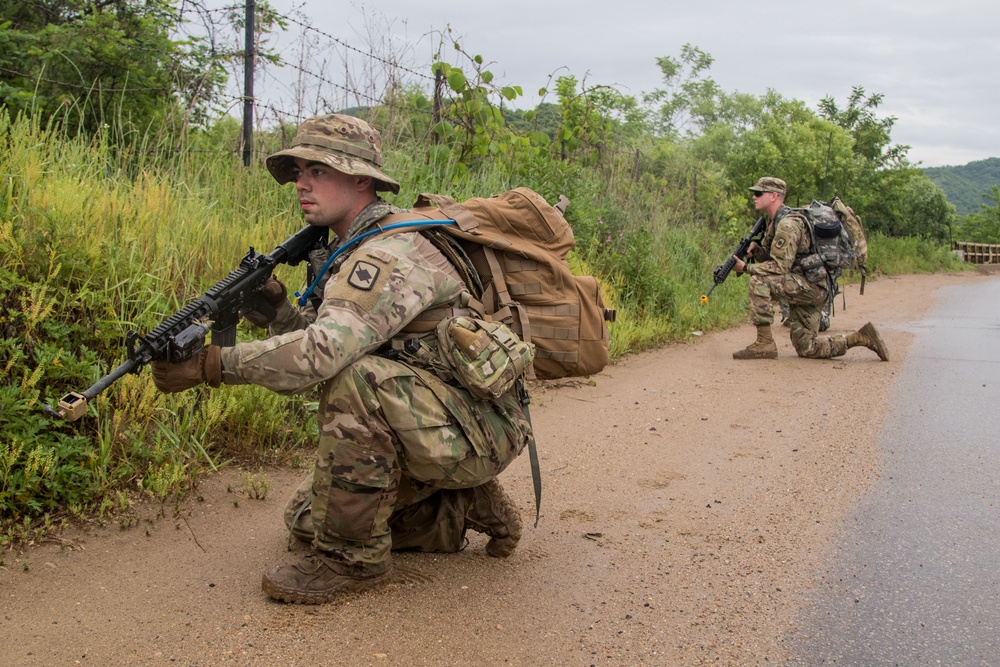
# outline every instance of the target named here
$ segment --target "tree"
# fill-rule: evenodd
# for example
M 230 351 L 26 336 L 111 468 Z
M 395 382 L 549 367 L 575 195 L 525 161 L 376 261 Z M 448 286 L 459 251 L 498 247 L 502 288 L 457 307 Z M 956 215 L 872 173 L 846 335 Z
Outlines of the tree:
M 715 100 L 722 92 L 714 80 L 701 75 L 709 70 L 714 60 L 711 55 L 690 44 L 684 44 L 679 58 L 665 56 L 657 58 L 657 64 L 661 71 L 665 88 L 655 90 L 644 95 L 644 103 L 660 106 L 651 112 L 651 120 L 654 131 L 663 136 L 674 139 L 678 138 L 695 117 L 703 117 L 711 113 L 715 106 Z
M 891 236 L 920 236 L 942 242 L 950 242 L 950 234 L 955 208 L 948 202 L 943 190 L 921 172 L 917 171 L 911 173 L 905 188 L 901 192 L 900 215 L 891 222 L 896 226 L 886 231 Z
M 584 84 L 578 92 L 578 82 L 575 76 L 559 76 L 556 82 L 556 92 L 560 103 L 561 115 L 557 138 L 561 159 L 565 160 L 575 153 L 584 165 L 599 164 L 611 137 L 613 124 L 610 112 L 614 105 L 615 93 L 606 87 L 599 86 L 588 89 Z
M 893 116 L 879 118 L 875 112 L 884 99 L 882 94 L 867 94 L 863 87 L 855 85 L 845 107 L 841 108 L 832 97 L 823 98 L 819 106 L 821 115 L 848 132 L 853 139 L 852 151 L 857 172 L 852 187 L 853 197 L 852 206 L 866 214 L 871 229 L 898 235 L 908 227 L 900 194 L 906 191 L 915 172 L 906 158 L 910 146 L 892 143 L 891 132 L 896 120 Z
M 739 105 L 719 106 L 719 113 L 694 144 L 695 153 L 703 159 L 711 160 L 723 166 L 728 177 L 736 190 L 746 194 L 746 188 L 763 175 L 776 175 L 789 183 L 789 205 L 806 205 L 811 199 L 839 193 L 844 197 L 854 176 L 850 137 L 841 128 L 819 117 L 799 100 L 787 100 L 774 91 L 770 91 L 753 103 L 748 97 L 730 98 Z M 739 118 L 738 124 L 727 122 L 730 118 Z
M 210 44 L 199 38 L 176 40 L 170 36 L 184 18 L 175 0 L 41 0 L 5 3 L 0 10 L 0 102 L 12 111 L 39 114 L 43 120 L 58 116 L 71 128 L 93 133 L 104 127 L 119 131 L 132 127 L 144 130 L 154 122 L 161 124 L 172 115 L 176 122 L 201 119 L 214 101 L 226 77 L 225 55 L 214 52 Z
M 979 243 L 988 243 L 995 244 L 1000 243 L 1000 187 L 993 185 L 989 193 L 982 195 L 988 202 L 981 204 L 979 212 L 968 215 L 960 223 L 956 232 L 956 240 Z
M 823 98 L 819 105 L 821 115 L 851 133 L 855 141 L 853 150 L 856 156 L 868 161 L 874 169 L 890 167 L 904 160 L 910 146 L 891 144 L 891 131 L 896 121 L 896 117 L 877 118 L 875 111 L 885 98 L 879 93 L 868 95 L 862 86 L 854 86 L 845 108 L 839 108 L 833 97 Z
M 461 167 L 455 175 L 462 176 L 466 167 L 479 162 L 495 159 L 516 149 L 531 151 L 530 141 L 519 136 L 508 127 L 503 112 L 504 105 L 523 95 L 521 86 L 495 85 L 493 73 L 487 69 L 482 55 L 467 55 L 456 41 L 453 48 L 465 57 L 471 70 L 470 76 L 460 67 L 441 61 L 434 63 L 432 69 L 441 76 L 453 95 L 440 108 L 440 118 L 433 130 L 442 143 L 442 150 L 456 159 L 455 165 Z

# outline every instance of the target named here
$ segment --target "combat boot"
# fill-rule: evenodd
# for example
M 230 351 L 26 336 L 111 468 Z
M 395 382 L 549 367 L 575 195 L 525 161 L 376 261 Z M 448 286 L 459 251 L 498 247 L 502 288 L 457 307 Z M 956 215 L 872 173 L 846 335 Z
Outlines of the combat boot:
M 262 588 L 267 595 L 276 600 L 300 604 L 319 604 L 328 602 L 341 593 L 367 590 L 377 585 L 389 576 L 391 568 L 389 563 L 373 566 L 351 565 L 318 551 L 312 551 L 293 564 L 273 568 L 262 577 Z
M 738 360 L 753 359 L 773 359 L 778 357 L 776 344 L 773 338 L 770 325 L 757 325 L 757 338 L 755 342 L 746 348 L 737 352 L 733 353 L 733 358 Z
M 486 534 L 491 538 L 486 547 L 487 554 L 494 557 L 505 558 L 511 555 L 519 542 L 522 531 L 522 524 L 519 512 L 512 500 L 495 478 L 483 484 L 464 491 L 469 495 L 469 503 L 465 513 L 465 527 Z
M 848 348 L 863 346 L 875 352 L 882 361 L 889 361 L 889 355 L 888 350 L 884 342 L 881 338 L 875 326 L 869 322 L 856 332 L 847 335 L 847 342 Z

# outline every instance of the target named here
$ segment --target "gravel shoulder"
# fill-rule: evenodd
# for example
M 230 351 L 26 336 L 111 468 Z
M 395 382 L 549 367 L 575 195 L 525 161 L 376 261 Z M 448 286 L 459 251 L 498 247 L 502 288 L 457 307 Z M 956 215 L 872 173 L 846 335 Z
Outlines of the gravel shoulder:
M 784 329 L 777 327 L 778 360 L 736 362 L 730 354 L 754 340 L 750 324 L 627 358 L 586 382 L 541 383 L 533 390 L 533 410 L 543 473 L 541 520 L 533 529 L 533 494 L 527 456 L 522 456 L 501 479 L 521 507 L 527 528 L 516 553 L 504 561 L 485 556 L 485 538 L 475 533 L 461 554 L 396 554 L 392 582 L 372 592 L 345 596 L 339 603 L 315 607 L 274 604 L 260 591 L 260 576 L 271 566 L 290 560 L 280 510 L 304 471 L 268 469 L 271 490 L 263 501 L 246 497 L 235 469 L 210 478 L 180 510 L 149 505 L 137 527 L 72 530 L 42 545 L 5 554 L 0 573 L 0 665 L 169 665 L 762 665 L 782 662 L 781 638 L 799 608 L 825 546 L 880 469 L 875 440 L 910 342 L 909 326 L 923 315 L 938 288 L 983 279 L 978 273 L 882 278 L 868 284 L 864 297 L 847 285 L 847 308 L 833 318 L 833 331 L 849 331 L 873 320 L 891 349 L 892 361 L 883 363 L 862 347 L 837 360 L 807 360 L 796 357 Z

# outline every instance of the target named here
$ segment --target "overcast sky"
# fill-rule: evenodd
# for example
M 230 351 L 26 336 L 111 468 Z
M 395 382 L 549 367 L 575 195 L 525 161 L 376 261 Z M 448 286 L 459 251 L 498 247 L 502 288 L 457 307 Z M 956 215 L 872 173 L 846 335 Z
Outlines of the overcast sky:
M 688 42 L 714 57 L 709 75 L 726 91 L 762 94 L 771 87 L 787 98 L 801 99 L 813 110 L 821 98 L 832 95 L 843 107 L 854 85 L 885 96 L 878 116 L 896 116 L 893 141 L 911 146 L 909 158 L 923 166 L 957 165 L 1000 155 L 1000 3 L 995 0 L 951 0 L 947 2 L 880 0 L 844 0 L 840 2 L 705 0 L 684 1 L 622 0 L 615 2 L 548 0 L 379 0 L 376 4 L 335 0 L 271 0 L 281 13 L 297 8 L 312 26 L 363 50 L 372 33 L 388 27 L 394 41 L 411 45 L 415 63 L 429 64 L 433 40 L 425 35 L 449 26 L 467 51 L 484 55 L 500 83 L 522 86 L 526 94 L 522 108 L 533 106 L 537 89 L 545 85 L 550 73 L 571 74 L 591 85 L 616 85 L 622 92 L 639 96 L 662 85 L 657 56 L 679 56 L 681 46 Z

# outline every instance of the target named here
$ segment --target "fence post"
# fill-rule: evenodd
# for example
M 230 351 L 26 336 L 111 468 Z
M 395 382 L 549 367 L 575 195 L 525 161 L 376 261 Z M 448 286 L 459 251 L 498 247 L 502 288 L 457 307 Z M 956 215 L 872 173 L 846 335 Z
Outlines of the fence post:
M 245 11 L 245 43 L 244 66 L 244 100 L 242 138 L 242 146 L 243 162 L 246 167 L 250 166 L 252 156 L 253 140 L 253 100 L 254 58 L 255 54 L 254 45 L 254 34 L 255 0 L 246 0 Z
M 433 143 L 436 144 L 439 142 L 439 137 L 436 131 L 437 126 L 441 120 L 442 95 L 443 81 L 443 72 L 440 66 L 435 71 L 434 97 L 433 102 L 433 119 L 435 130 L 433 133 Z

